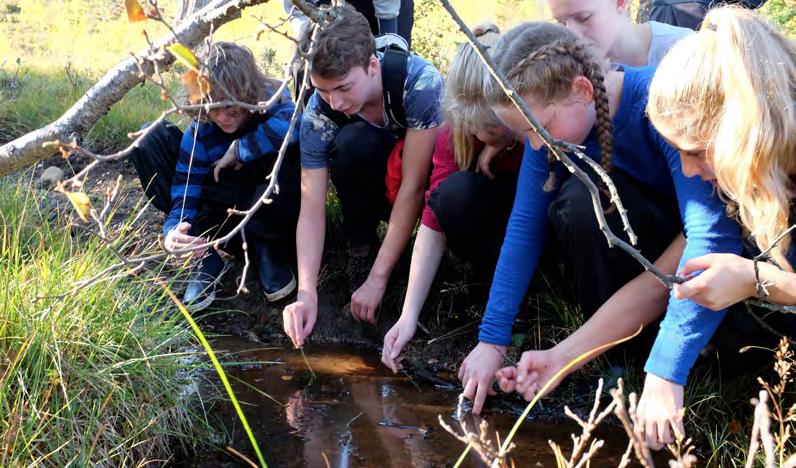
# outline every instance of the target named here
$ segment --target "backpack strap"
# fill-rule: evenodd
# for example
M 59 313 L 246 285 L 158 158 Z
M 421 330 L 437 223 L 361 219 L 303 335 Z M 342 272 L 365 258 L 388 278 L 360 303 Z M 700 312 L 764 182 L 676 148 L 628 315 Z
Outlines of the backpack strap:
M 401 48 L 393 44 L 388 44 L 384 50 L 384 55 L 382 65 L 382 81 L 386 114 L 391 120 L 403 129 L 407 129 L 407 122 L 403 99 L 405 82 L 407 77 L 407 68 L 409 51 Z

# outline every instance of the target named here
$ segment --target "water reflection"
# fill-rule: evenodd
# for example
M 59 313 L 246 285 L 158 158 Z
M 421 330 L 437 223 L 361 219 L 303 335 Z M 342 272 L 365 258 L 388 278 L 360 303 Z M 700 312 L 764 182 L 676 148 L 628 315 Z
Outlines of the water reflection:
M 375 352 L 323 348 L 307 349 L 304 355 L 291 349 L 256 349 L 257 345 L 239 338 L 222 338 L 215 341 L 214 348 L 227 351 L 228 359 L 236 361 L 257 361 L 264 364 L 227 367 L 227 372 L 240 381 L 234 386 L 238 398 L 245 403 L 244 410 L 270 466 L 309 467 L 342 467 L 424 467 L 452 465 L 464 448 L 463 444 L 439 427 L 437 415 L 452 418 L 458 393 L 415 384 L 403 376 L 393 376 L 380 365 Z M 546 440 L 551 439 L 567 446 L 573 426 L 568 424 L 543 424 L 526 422 L 515 440 L 518 446 L 512 453 L 517 466 L 534 466 L 539 462 L 546 466 L 555 466 L 555 460 Z M 247 454 L 251 452 L 248 440 L 230 409 L 225 407 L 221 412 L 233 438 L 235 448 Z M 487 417 L 491 427 L 503 435 L 507 434 L 515 419 L 514 415 L 490 413 Z M 619 437 L 612 454 L 599 457 L 591 466 L 616 466 L 627 441 Z M 218 459 L 207 458 L 194 466 L 219 466 Z M 469 456 L 464 466 L 482 466 L 475 456 Z M 469 427 L 478 427 L 480 420 L 474 421 L 470 415 Z

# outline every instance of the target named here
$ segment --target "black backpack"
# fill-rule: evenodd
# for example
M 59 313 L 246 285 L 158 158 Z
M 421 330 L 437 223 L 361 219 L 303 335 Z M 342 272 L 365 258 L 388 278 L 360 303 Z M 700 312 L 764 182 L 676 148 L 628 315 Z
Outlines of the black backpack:
M 405 133 L 407 126 L 406 115 L 403 102 L 404 87 L 407 76 L 407 65 L 410 52 L 405 39 L 395 34 L 389 33 L 376 38 L 377 51 L 383 53 L 382 65 L 381 69 L 385 111 L 388 118 L 387 124 L 393 123 L 401 129 L 399 133 Z M 339 127 L 362 119 L 356 116 L 349 116 L 341 112 L 330 110 L 326 115 Z

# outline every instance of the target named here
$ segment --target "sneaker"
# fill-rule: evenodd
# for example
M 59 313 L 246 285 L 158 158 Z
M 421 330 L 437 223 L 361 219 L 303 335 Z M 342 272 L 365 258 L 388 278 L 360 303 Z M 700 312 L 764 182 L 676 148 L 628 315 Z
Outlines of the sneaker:
M 346 272 L 348 280 L 349 289 L 352 294 L 364 283 L 368 276 L 374 260 L 378 251 L 376 245 L 370 244 L 362 246 L 352 247 L 347 249 L 348 256 L 346 268 Z
M 224 262 L 219 253 L 212 249 L 210 249 L 209 253 L 201 259 L 198 267 L 188 280 L 188 284 L 183 297 L 183 303 L 188 311 L 194 312 L 202 310 L 206 308 L 214 301 L 216 294 L 216 287 L 219 281 L 224 266 Z
M 259 281 L 268 302 L 275 302 L 291 294 L 296 288 L 296 282 L 295 277 L 289 266 L 279 258 L 278 254 L 270 247 L 266 243 L 258 242 L 251 242 L 251 259 L 257 270 Z

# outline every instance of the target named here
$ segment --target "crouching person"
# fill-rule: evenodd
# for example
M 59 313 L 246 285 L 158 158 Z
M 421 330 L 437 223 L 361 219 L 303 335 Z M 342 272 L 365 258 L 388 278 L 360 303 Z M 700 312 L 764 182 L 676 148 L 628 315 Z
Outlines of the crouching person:
M 353 318 L 375 323 L 377 311 L 393 268 L 407 243 L 417 221 L 429 172 L 434 144 L 442 119 L 440 102 L 444 83 L 439 73 L 429 62 L 393 44 L 379 51 L 364 16 L 344 5 L 335 20 L 318 33 L 308 72 L 315 90 L 307 105 L 301 129 L 301 207 L 297 230 L 298 300 L 284 310 L 284 328 L 296 347 L 301 347 L 315 324 L 318 304 L 317 282 L 325 236 L 325 207 L 329 176 L 335 186 L 342 208 L 344 234 L 348 243 L 348 275 Z M 379 246 L 376 228 L 382 219 L 389 222 L 384 242 Z M 308 32 L 300 43 L 301 50 L 308 51 L 311 40 Z
M 230 232 L 242 218 L 228 215 L 229 208 L 244 210 L 254 205 L 264 192 L 283 140 L 290 137 L 288 150 L 278 175 L 279 193 L 272 196 L 273 202 L 260 207 L 244 228 L 250 260 L 256 271 L 267 301 L 277 301 L 295 290 L 295 278 L 283 253 L 291 250 L 299 203 L 299 159 L 297 131 L 287 135 L 290 120 L 295 108 L 287 92 L 280 101 L 265 113 L 253 113 L 241 107 L 220 107 L 198 111 L 184 134 L 172 123 L 163 123 L 149 133 L 134 151 L 131 158 L 147 194 L 154 206 L 168 215 L 163 226 L 166 249 L 176 250 L 209 242 Z M 201 103 L 231 100 L 252 104 L 271 98 L 279 83 L 266 77 L 257 65 L 250 49 L 227 42 L 216 42 L 208 45 L 197 57 L 207 66 L 207 74 L 213 89 Z M 217 283 L 224 267 L 224 260 L 214 248 L 196 254 L 198 259 L 182 300 L 193 311 L 204 309 L 214 301 Z M 242 252 L 241 235 L 237 235 L 220 247 L 234 254 Z

